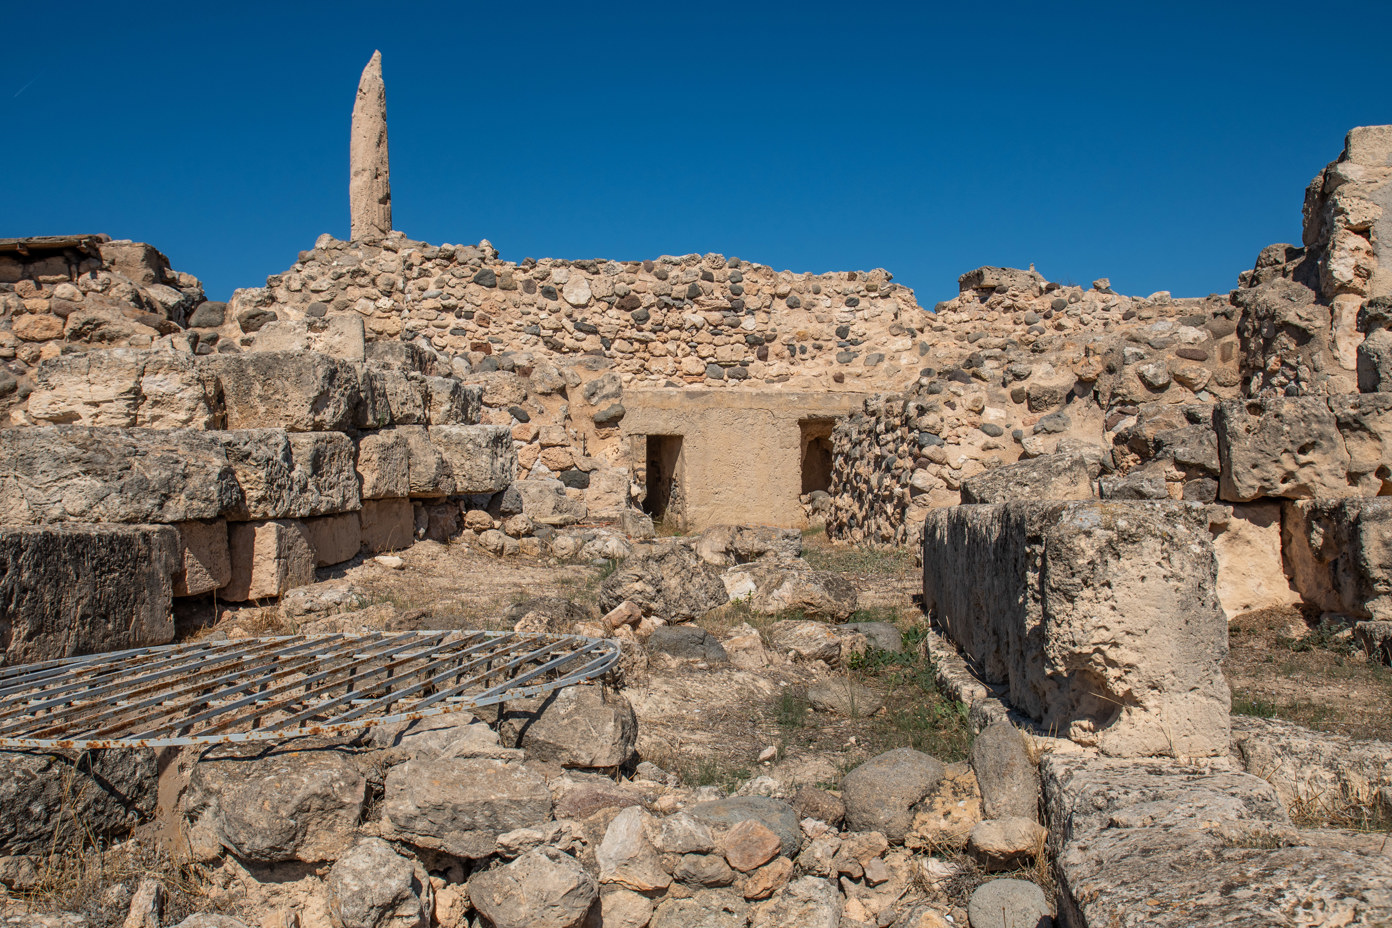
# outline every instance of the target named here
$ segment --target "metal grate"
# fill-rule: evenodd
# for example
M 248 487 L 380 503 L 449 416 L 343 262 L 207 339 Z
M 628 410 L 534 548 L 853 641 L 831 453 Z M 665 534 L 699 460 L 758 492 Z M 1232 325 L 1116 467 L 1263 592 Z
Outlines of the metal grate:
M 308 635 L 179 644 L 0 668 L 0 747 L 70 749 L 207 744 L 333 734 L 537 695 L 604 674 L 619 661 L 619 642 L 582 636 L 473 631 Z

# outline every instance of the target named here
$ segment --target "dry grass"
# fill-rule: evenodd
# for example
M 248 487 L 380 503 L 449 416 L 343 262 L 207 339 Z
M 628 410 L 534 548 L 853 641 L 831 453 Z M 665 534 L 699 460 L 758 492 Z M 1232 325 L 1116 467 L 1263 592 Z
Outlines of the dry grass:
M 1353 738 L 1392 741 L 1392 669 L 1373 661 L 1349 643 L 1319 628 L 1317 616 L 1293 608 L 1262 610 L 1235 617 L 1230 626 L 1230 652 L 1223 669 L 1233 690 L 1233 713 L 1259 717 L 1284 719 L 1311 729 L 1347 735 Z M 1290 632 L 1304 624 L 1311 631 L 1299 637 Z
M 211 883 L 208 870 L 202 865 L 180 861 L 142 840 L 130 840 L 108 849 L 91 846 L 51 854 L 40 862 L 37 884 L 31 892 L 17 895 L 34 910 L 77 913 L 85 917 L 93 928 L 119 928 L 127 917 L 131 896 L 143 880 L 154 879 L 162 884 L 165 890 L 162 923 L 172 925 L 197 912 L 220 912 L 231 915 L 239 914 L 226 900 L 210 895 Z

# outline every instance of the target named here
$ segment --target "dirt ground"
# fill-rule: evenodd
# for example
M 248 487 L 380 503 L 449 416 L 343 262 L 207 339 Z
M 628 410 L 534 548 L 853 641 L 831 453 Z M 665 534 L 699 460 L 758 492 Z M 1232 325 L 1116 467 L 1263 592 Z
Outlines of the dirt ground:
M 1392 668 L 1370 661 L 1347 637 L 1320 628 L 1318 615 L 1295 608 L 1276 608 L 1239 615 L 1230 624 L 1230 653 L 1223 668 L 1233 692 L 1233 713 L 1285 719 L 1316 730 L 1340 733 L 1354 738 L 1392 741 Z

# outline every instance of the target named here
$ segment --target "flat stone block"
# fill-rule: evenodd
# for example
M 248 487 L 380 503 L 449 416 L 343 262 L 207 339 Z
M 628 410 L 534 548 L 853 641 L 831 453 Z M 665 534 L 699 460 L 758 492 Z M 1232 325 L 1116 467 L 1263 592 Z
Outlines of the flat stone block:
M 517 477 L 517 457 L 509 426 L 474 425 L 470 426 L 431 426 L 428 430 L 430 442 L 444 459 L 454 484 L 453 493 L 459 495 L 493 493 L 505 490 Z
M 231 564 L 227 525 L 223 520 L 186 522 L 175 525 L 179 537 L 181 570 L 173 578 L 173 595 L 179 597 L 200 595 L 224 587 L 231 579 Z
M 1215 559 L 1204 507 L 1183 502 L 1041 502 L 961 506 L 929 512 L 924 530 L 924 605 L 929 614 L 991 684 L 1008 684 L 1010 702 L 1049 730 L 1115 756 L 1202 756 L 1227 754 L 1230 694 L 1220 669 L 1227 650 L 1227 621 L 1216 596 Z
M 0 523 L 21 524 L 64 522 L 174 523 L 217 518 L 239 506 L 243 496 L 218 435 L 196 430 L 156 430 L 56 426 L 0 430 Z
M 341 563 L 351 559 L 359 553 L 362 539 L 360 516 L 357 512 L 346 513 L 304 520 L 303 525 L 313 551 L 316 567 L 323 567 Z
M 315 557 L 308 533 L 302 523 L 293 520 L 235 523 L 228 525 L 232 572 L 231 581 L 218 592 L 219 598 L 231 602 L 278 597 L 288 590 L 314 582 Z
M 173 639 L 172 602 L 173 578 L 180 569 L 179 533 L 169 526 L 65 524 L 61 525 L 0 528 L 0 638 L 6 665 L 167 643 Z
M 293 432 L 342 431 L 353 427 L 361 397 L 357 370 L 352 363 L 315 352 L 289 351 L 270 351 L 208 356 L 200 364 L 216 381 L 224 412 L 226 429 L 282 428 Z

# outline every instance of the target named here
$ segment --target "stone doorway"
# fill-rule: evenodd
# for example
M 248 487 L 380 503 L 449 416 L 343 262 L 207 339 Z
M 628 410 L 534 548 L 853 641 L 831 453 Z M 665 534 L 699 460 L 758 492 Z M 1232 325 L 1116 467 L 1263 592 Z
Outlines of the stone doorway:
M 829 491 L 831 483 L 832 461 L 831 435 L 836 420 L 828 418 L 803 419 L 799 423 L 801 435 L 801 493 L 806 494 L 816 491 Z
M 655 522 L 681 528 L 684 508 L 684 478 L 683 435 L 647 435 L 646 440 L 645 471 L 645 486 L 646 490 L 643 509 Z

